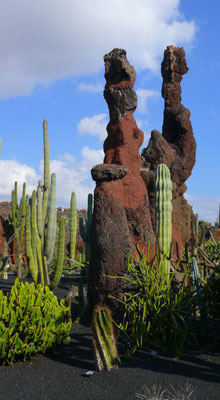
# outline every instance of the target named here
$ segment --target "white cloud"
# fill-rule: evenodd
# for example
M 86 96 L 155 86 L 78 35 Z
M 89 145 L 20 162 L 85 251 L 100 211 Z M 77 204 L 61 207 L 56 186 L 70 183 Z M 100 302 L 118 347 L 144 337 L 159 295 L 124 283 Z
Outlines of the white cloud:
M 105 139 L 107 135 L 106 126 L 108 122 L 106 118 L 108 114 L 103 113 L 101 114 L 97 114 L 92 117 L 85 117 L 81 119 L 77 126 L 78 132 L 81 134 L 89 134 L 93 136 L 98 136 L 100 141 L 106 140 Z
M 170 44 L 179 45 L 190 44 L 195 36 L 195 24 L 194 20 L 188 21 L 180 12 L 180 0 L 136 0 L 135 4 L 130 0 L 92 0 L 66 0 L 62 2 L 58 0 L 40 0 L 36 1 L 24 0 L 1 1 L 0 28 L 0 37 L 4 38 L 0 43 L 1 62 L 0 67 L 0 98 L 7 98 L 13 96 L 30 94 L 36 85 L 41 84 L 46 85 L 58 79 L 83 76 L 99 72 L 103 67 L 103 55 L 116 47 L 127 49 L 129 61 L 138 69 L 150 68 L 158 71 L 165 47 Z
M 31 194 L 36 187 L 39 177 L 33 168 L 30 167 L 25 164 L 21 164 L 14 160 L 0 160 L 0 177 L 1 175 L 0 184 L 0 201 L 6 200 L 11 201 L 11 192 L 14 188 L 14 184 L 16 180 L 18 183 L 18 196 L 21 196 L 22 188 L 24 182 L 26 182 L 26 193 Z
M 63 154 L 58 155 L 58 158 L 64 161 L 69 161 L 67 162 L 74 163 L 76 161 L 74 156 L 71 154 L 67 152 L 66 152 Z
M 95 93 L 99 93 L 103 91 L 103 85 L 99 83 L 93 84 L 80 83 L 77 89 L 79 90 L 77 91 L 84 92 Z
M 139 88 L 141 89 L 137 89 L 136 94 L 137 92 L 138 102 L 137 111 L 141 113 L 147 113 L 147 101 L 149 98 L 154 100 L 160 97 L 160 93 L 158 91 L 143 89 Z
M 202 194 L 200 195 L 191 194 L 185 193 L 184 196 L 192 207 L 193 207 L 193 212 L 198 214 L 200 220 L 204 220 L 213 224 L 217 220 L 219 211 L 220 197 L 216 197 Z

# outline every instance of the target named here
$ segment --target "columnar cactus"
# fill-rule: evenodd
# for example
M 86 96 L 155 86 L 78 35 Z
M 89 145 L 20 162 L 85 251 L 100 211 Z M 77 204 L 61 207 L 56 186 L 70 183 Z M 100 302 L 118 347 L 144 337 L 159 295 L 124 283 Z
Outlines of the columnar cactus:
M 63 218 L 61 218 L 59 222 L 59 235 L 58 254 L 56 263 L 56 267 L 53 279 L 50 285 L 50 288 L 51 290 L 55 288 L 58 284 L 61 278 L 62 274 L 64 261 L 65 249 L 65 222 Z
M 43 190 L 44 188 L 43 197 L 42 213 L 43 211 L 42 217 L 43 225 L 45 225 L 45 222 L 47 214 L 48 202 L 50 186 L 50 173 L 49 154 L 49 146 L 48 129 L 48 125 L 46 120 L 44 120 L 43 123 L 43 130 L 44 150 L 44 183 Z
M 93 201 L 93 195 L 90 193 L 88 196 L 87 218 L 86 221 L 85 226 L 81 217 L 79 221 L 80 234 L 85 244 L 86 250 L 86 262 L 89 262 L 90 260 L 90 231 L 92 219 Z
M 155 229 L 156 235 L 158 242 L 159 248 L 164 254 L 166 258 L 170 250 L 172 238 L 172 183 L 170 177 L 170 172 L 167 166 L 160 163 L 156 171 L 155 184 Z M 170 264 L 169 260 L 164 259 L 164 270 L 167 275 L 170 271 Z
M 17 186 L 17 182 L 15 182 L 14 189 L 13 191 L 12 189 L 12 212 L 9 216 L 9 219 L 13 226 L 15 236 L 16 240 L 17 251 L 16 258 L 16 262 L 18 278 L 22 278 L 22 252 L 21 245 L 23 240 L 24 232 L 25 221 L 26 209 L 26 183 L 23 184 L 22 196 L 20 202 L 19 207 L 18 205 Z
M 104 305 L 96 305 L 93 311 L 92 322 L 92 340 L 93 346 L 96 365 L 96 368 L 100 371 L 104 369 L 109 371 L 118 367 L 119 363 L 119 358 L 117 349 L 117 345 L 115 336 L 111 313 L 108 307 Z
M 52 260 L 53 256 L 55 242 L 56 234 L 56 222 L 57 218 L 56 205 L 56 175 L 53 173 L 51 176 L 51 185 L 49 201 L 48 207 L 48 219 L 46 233 L 46 239 L 45 243 L 44 254 L 48 260 L 49 263 Z
M 77 214 L 76 197 L 75 192 L 72 192 L 71 196 L 70 211 L 70 258 L 74 259 L 75 257 L 76 242 L 77 228 Z

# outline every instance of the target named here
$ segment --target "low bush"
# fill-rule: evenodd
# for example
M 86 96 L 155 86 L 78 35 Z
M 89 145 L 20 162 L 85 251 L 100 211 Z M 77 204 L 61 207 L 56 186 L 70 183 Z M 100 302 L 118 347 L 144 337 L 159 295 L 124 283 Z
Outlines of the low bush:
M 40 284 L 35 288 L 34 283 L 21 283 L 17 278 L 10 292 L 5 297 L 0 290 L 0 362 L 5 365 L 9 364 L 18 360 L 26 361 L 33 358 L 39 353 L 45 353 L 47 349 L 54 349 L 55 345 L 62 343 L 66 343 L 70 341 L 69 332 L 71 328 L 71 324 L 68 320 L 67 312 L 68 308 L 65 304 L 64 300 L 61 300 L 59 305 L 57 298 L 47 286 L 44 290 Z

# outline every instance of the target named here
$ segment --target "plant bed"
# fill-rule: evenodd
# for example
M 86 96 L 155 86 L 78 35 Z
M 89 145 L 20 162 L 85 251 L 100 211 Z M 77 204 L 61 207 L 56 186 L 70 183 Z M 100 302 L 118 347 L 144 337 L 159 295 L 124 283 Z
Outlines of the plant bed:
M 190 383 L 194 391 L 193 399 L 218 400 L 220 391 L 220 366 L 216 363 L 220 362 L 220 355 L 213 352 L 203 354 L 194 352 L 193 354 L 184 355 L 181 360 L 175 362 L 171 354 L 164 352 L 152 353 L 152 349 L 138 350 L 132 357 L 128 358 L 121 356 L 123 366 L 112 372 L 96 372 L 92 349 L 90 327 L 80 323 L 73 323 L 70 333 L 70 343 L 58 345 L 55 352 L 37 356 L 35 360 L 31 361 L 14 363 L 13 365 L 0 367 L 0 384 L 1 400 L 30 398 L 50 400 L 54 398 L 79 400 L 83 399 L 96 400 L 100 398 L 107 400 L 135 399 L 135 393 L 142 393 L 142 386 L 145 385 L 150 389 L 152 385 L 157 383 L 168 389 L 172 385 L 176 390 Z M 64 276 L 54 292 L 59 300 L 66 297 L 68 289 L 74 280 L 76 284 L 79 277 Z M 12 286 L 16 277 L 11 275 L 7 281 L 0 280 L 0 288 L 7 292 Z M 72 307 L 72 317 L 77 316 L 79 310 L 77 301 L 73 298 Z M 84 374 L 90 370 L 96 373 L 89 378 Z M 29 281 L 28 277 L 23 281 Z

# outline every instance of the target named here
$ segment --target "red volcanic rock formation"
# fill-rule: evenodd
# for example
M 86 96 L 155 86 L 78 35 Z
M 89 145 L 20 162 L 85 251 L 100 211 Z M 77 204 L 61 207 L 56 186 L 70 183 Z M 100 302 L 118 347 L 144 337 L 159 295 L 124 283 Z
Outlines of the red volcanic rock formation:
M 164 53 L 164 59 L 161 66 L 163 80 L 162 95 L 165 100 L 164 118 L 162 131 L 162 135 L 156 130 L 152 131 L 150 140 L 147 148 L 142 151 L 142 162 L 141 171 L 147 187 L 149 195 L 150 210 L 152 221 L 154 227 L 154 182 L 155 172 L 158 164 L 163 163 L 169 167 L 173 186 L 173 198 L 172 203 L 173 207 L 172 218 L 172 223 L 173 239 L 176 244 L 176 255 L 181 257 L 181 254 L 184 244 L 189 241 L 191 233 L 191 224 L 192 208 L 187 203 L 183 195 L 187 188 L 185 182 L 190 176 L 195 163 L 196 145 L 190 120 L 190 111 L 181 104 L 181 88 L 180 83 L 184 74 L 188 72 L 188 67 L 185 58 L 185 53 L 183 48 L 168 46 Z
M 108 299 L 108 293 L 116 296 L 122 294 L 122 280 L 108 278 L 106 275 L 121 275 L 126 271 L 128 254 L 137 255 L 136 245 L 138 241 L 142 241 L 144 247 L 149 240 L 153 248 L 155 241 L 155 236 L 152 228 L 147 189 L 140 172 L 141 160 L 139 149 L 143 142 L 144 134 L 138 127 L 133 115 L 137 105 L 137 97 L 133 88 L 135 83 L 136 75 L 134 68 L 130 65 L 126 57 L 126 50 L 116 49 L 104 56 L 106 85 L 103 93 L 109 107 L 110 121 L 107 127 L 108 135 L 104 143 L 104 150 L 105 154 L 104 163 L 94 167 L 91 172 L 93 178 L 96 182 L 96 187 L 94 193 L 94 207 L 91 231 L 91 257 L 89 275 L 89 297 L 92 305 L 101 302 L 106 302 L 111 306 L 113 301 Z M 119 303 L 113 302 L 115 311 Z

